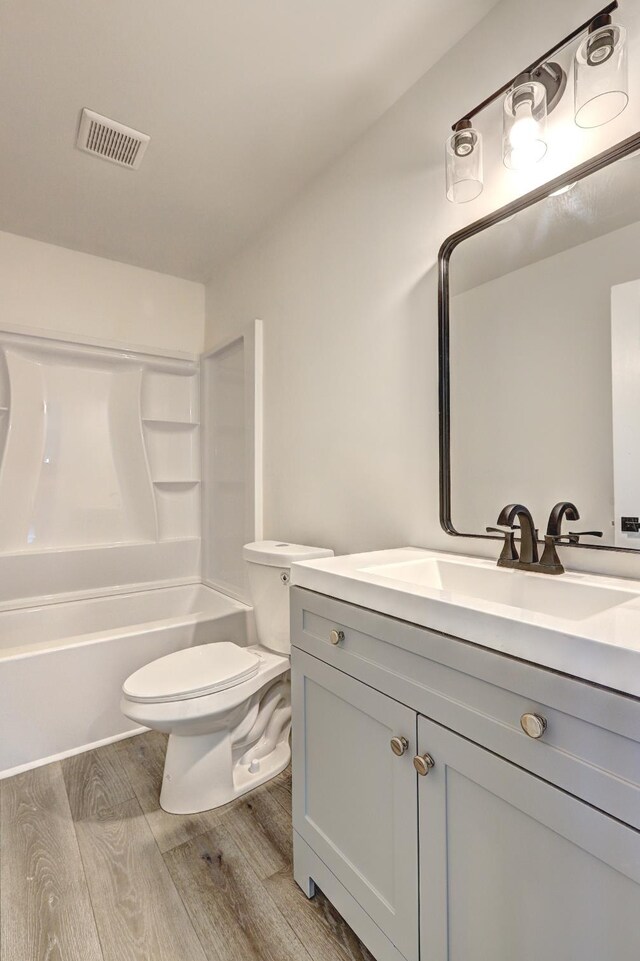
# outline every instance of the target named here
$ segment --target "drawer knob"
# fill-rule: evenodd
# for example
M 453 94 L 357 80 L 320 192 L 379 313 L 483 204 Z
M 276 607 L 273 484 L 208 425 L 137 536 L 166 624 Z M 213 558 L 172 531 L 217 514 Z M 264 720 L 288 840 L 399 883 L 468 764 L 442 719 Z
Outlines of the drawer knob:
M 547 722 L 545 718 L 540 715 L 531 713 L 526 713 L 521 716 L 520 723 L 523 731 L 530 737 L 536 739 L 541 738 L 545 732 L 547 727 Z
M 403 755 L 408 748 L 408 740 L 403 736 L 395 736 L 391 738 L 390 745 L 394 754 L 399 757 Z
M 345 640 L 345 635 L 343 631 L 334 629 L 330 631 L 329 639 L 332 645 L 337 645 Z
M 428 752 L 422 756 L 418 755 L 414 757 L 413 762 L 414 767 L 418 774 L 425 777 L 435 765 L 435 761 Z

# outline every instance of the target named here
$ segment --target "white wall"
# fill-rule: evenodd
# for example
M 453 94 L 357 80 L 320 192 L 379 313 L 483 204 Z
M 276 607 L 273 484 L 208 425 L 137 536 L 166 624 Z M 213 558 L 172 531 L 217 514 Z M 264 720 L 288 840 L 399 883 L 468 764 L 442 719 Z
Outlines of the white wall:
M 211 281 L 207 291 L 207 345 L 232 333 L 253 317 L 262 317 L 265 329 L 265 536 L 329 546 L 343 552 L 411 544 L 494 555 L 495 543 L 450 538 L 441 531 L 438 519 L 437 252 L 448 234 L 535 185 L 532 177 L 505 172 L 499 153 L 500 105 L 487 110 L 480 121 L 485 134 L 485 192 L 475 203 L 457 208 L 447 203 L 444 192 L 443 143 L 453 121 L 594 12 L 592 0 L 565 2 L 506 0 L 433 68 L 288 210 Z M 571 121 L 571 96 L 567 96 L 552 118 L 553 145 L 534 175 L 542 181 L 640 128 L 640 99 L 637 94 L 625 114 L 600 131 L 579 131 Z M 631 89 L 638 91 L 640 16 L 639 6 L 623 2 L 621 15 L 633 39 Z M 603 554 L 573 551 L 571 559 L 599 570 L 626 563 L 623 555 L 607 560 Z M 640 572 L 640 557 L 631 561 Z
M 204 287 L 200 284 L 0 231 L 0 326 L 15 330 L 36 329 L 44 332 L 69 333 L 84 338 L 158 350 L 198 353 L 202 350 L 204 325 Z

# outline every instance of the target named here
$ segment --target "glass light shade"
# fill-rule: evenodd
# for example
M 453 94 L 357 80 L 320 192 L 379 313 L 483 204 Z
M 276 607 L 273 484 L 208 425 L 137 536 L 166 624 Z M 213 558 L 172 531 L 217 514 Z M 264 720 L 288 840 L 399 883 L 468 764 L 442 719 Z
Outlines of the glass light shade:
M 527 81 L 515 87 L 505 98 L 503 109 L 503 162 L 507 168 L 517 170 L 525 169 L 540 161 L 547 151 L 546 131 L 547 111 L 547 97 L 544 85 L 536 81 Z
M 578 126 L 585 128 L 593 128 L 607 123 L 623 112 L 629 102 L 626 32 L 623 26 L 607 24 L 589 33 L 577 50 L 574 62 L 575 121 Z
M 445 148 L 446 160 L 446 177 L 447 199 L 454 203 L 465 203 L 477 198 L 483 190 L 483 172 L 482 139 L 481 134 L 477 131 L 467 121 L 467 126 L 460 126 L 446 142 Z

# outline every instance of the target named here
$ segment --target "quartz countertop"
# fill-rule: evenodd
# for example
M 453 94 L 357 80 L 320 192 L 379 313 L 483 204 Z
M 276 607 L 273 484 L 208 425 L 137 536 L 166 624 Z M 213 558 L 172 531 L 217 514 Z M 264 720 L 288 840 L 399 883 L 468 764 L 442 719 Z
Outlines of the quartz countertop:
M 557 577 L 546 574 L 498 569 L 494 561 L 456 554 L 407 547 L 396 549 L 332 557 L 292 564 L 291 584 L 441 632 L 517 658 L 640 698 L 640 581 L 569 572 Z M 461 565 L 487 581 L 486 571 L 495 571 L 499 578 L 544 578 L 545 585 L 523 585 L 551 599 L 548 610 L 534 610 L 469 595 L 462 590 L 398 580 L 390 572 L 416 569 L 416 562 L 429 560 Z M 589 587 L 589 596 L 616 598 L 614 605 L 594 613 L 563 615 L 562 604 L 553 605 L 554 593 L 571 593 L 572 584 L 578 593 Z M 553 584 L 562 581 L 560 592 Z

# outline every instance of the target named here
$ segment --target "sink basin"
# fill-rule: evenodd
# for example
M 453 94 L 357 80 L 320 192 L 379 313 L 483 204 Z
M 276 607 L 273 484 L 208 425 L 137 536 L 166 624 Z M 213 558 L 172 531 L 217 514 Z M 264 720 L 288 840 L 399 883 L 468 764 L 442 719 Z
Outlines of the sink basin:
M 638 597 L 636 593 L 573 580 L 570 575 L 554 576 L 500 568 L 488 562 L 470 562 L 437 558 L 426 558 L 422 560 L 369 566 L 360 571 L 419 588 L 425 588 L 449 594 L 451 600 L 474 599 L 564 619 L 580 620 L 594 616 Z

